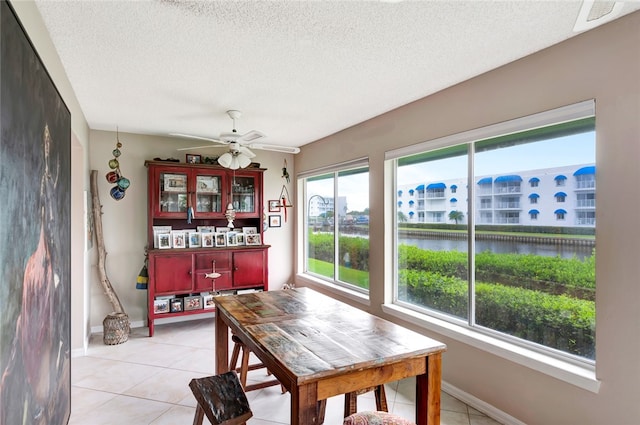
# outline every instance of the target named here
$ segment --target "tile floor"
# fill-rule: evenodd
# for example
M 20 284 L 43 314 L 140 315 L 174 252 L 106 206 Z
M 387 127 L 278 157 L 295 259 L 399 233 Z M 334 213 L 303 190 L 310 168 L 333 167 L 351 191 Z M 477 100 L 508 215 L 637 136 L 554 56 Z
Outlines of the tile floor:
M 69 425 L 111 425 L 115 424 L 132 425 L 176 425 L 192 423 L 196 404 L 188 385 L 191 378 L 207 376 L 214 373 L 214 343 L 213 332 L 214 320 L 210 318 L 170 324 L 157 325 L 154 337 L 148 339 L 147 328 L 134 328 L 128 341 L 118 345 L 104 345 L 101 334 L 92 335 L 87 356 L 72 358 L 72 412 Z M 266 425 L 289 424 L 290 398 L 289 393 L 281 394 L 278 385 L 260 390 L 252 391 L 247 394 L 254 415 L 247 425 Z M 443 392 L 441 419 L 442 425 L 499 425 L 496 421 Z M 413 380 L 404 380 L 386 385 L 387 400 L 390 411 L 407 418 L 414 418 L 415 387 Z M 344 397 L 338 396 L 328 399 L 325 425 L 341 425 Z M 358 397 L 358 410 L 375 410 L 375 404 L 372 392 Z M 249 380 L 266 379 L 264 369 L 250 372 Z

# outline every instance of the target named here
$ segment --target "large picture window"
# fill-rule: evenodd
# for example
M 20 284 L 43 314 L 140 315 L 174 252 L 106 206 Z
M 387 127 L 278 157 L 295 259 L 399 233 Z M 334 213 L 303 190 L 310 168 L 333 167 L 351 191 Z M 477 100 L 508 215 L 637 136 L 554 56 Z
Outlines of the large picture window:
M 397 212 L 394 299 L 396 303 L 476 330 L 563 356 L 589 361 L 595 360 L 595 199 L 596 195 L 595 124 L 592 103 L 584 103 L 509 123 L 511 131 L 500 133 L 501 127 L 479 130 L 433 143 L 435 148 L 429 150 L 429 142 L 422 144 L 423 151 L 395 155 L 396 193 L 415 189 L 414 205 L 394 203 Z M 453 193 L 452 187 L 456 188 L 456 203 L 447 202 Z M 535 210 L 530 207 L 532 198 L 536 200 Z M 558 185 L 562 186 L 562 197 L 558 193 Z
M 368 165 L 366 161 L 358 161 L 347 165 L 339 166 L 332 170 L 301 176 L 300 181 L 304 194 L 304 268 L 304 272 L 324 280 L 362 292 L 369 292 L 369 201 L 368 197 L 369 177 Z

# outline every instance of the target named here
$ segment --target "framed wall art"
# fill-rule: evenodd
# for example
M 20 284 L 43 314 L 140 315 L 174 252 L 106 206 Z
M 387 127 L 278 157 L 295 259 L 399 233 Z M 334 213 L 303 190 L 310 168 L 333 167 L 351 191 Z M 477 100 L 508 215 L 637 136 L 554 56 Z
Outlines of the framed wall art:
M 270 215 L 269 218 L 269 227 L 281 227 L 281 216 L 279 215 Z
M 0 424 L 41 424 L 60 425 L 68 423 L 71 409 L 70 348 L 71 288 L 71 114 L 8 1 L 0 4 L 0 84 L 2 88 L 0 95 L 0 152 L 2 175 L 0 182 L 0 198 L 3 202 L 0 225 L 3 230 L 0 246 L 1 281 L 0 290 Z
M 281 208 L 280 200 L 269 200 L 268 203 L 268 211 L 271 212 L 280 212 Z

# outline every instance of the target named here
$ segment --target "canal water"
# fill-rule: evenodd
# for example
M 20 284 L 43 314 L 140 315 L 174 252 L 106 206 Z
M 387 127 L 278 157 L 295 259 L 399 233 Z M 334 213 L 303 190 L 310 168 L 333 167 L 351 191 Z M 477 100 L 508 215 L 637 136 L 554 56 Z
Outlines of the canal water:
M 481 252 L 487 250 L 497 253 L 533 254 L 543 256 L 559 256 L 563 258 L 576 258 L 582 260 L 592 255 L 592 248 L 588 246 L 564 244 L 546 244 L 538 243 L 497 240 L 480 240 L 476 242 L 476 252 Z M 461 240 L 432 239 L 422 238 L 402 238 L 398 237 L 399 243 L 403 244 L 416 246 L 422 249 L 439 251 L 454 250 L 467 252 L 467 240 Z

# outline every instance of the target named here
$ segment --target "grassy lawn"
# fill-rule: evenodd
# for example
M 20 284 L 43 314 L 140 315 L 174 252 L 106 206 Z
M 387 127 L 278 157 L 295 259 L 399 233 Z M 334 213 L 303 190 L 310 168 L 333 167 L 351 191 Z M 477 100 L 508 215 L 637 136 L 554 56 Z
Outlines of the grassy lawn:
M 339 266 L 339 272 L 340 280 L 344 282 L 349 283 L 362 288 L 369 289 L 369 273 L 367 272 Z M 319 275 L 331 278 L 334 278 L 334 265 L 331 263 L 309 258 L 308 263 L 308 270 Z

